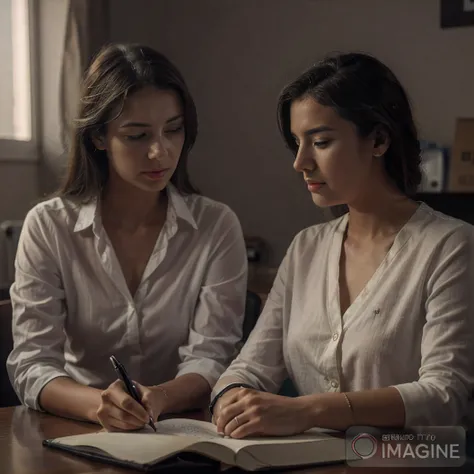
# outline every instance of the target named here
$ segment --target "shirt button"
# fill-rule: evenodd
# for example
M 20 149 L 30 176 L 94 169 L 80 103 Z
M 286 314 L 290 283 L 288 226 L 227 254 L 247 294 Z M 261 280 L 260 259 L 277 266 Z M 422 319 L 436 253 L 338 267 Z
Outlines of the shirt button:
M 334 381 L 331 381 L 331 385 L 333 388 L 337 388 L 339 385 L 337 381 L 336 380 L 332 380 Z
M 333 341 L 335 341 L 339 338 L 339 334 L 337 332 L 335 333 L 334 333 L 332 337 Z

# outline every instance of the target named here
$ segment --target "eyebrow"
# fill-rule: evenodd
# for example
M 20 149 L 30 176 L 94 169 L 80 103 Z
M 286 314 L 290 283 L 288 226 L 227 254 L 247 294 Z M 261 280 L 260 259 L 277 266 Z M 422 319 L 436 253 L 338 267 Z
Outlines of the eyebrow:
M 126 122 L 120 126 L 120 128 L 139 127 L 148 127 L 152 126 L 148 123 L 142 122 L 138 122 L 128 121 L 130 122 Z M 170 118 L 166 121 L 167 124 L 178 120 L 179 119 L 184 118 L 184 114 L 180 114 Z
M 334 129 L 328 126 L 321 126 L 313 128 L 307 130 L 302 134 L 305 136 L 310 136 L 323 132 L 334 131 Z M 295 137 L 295 133 L 291 133 L 293 137 Z

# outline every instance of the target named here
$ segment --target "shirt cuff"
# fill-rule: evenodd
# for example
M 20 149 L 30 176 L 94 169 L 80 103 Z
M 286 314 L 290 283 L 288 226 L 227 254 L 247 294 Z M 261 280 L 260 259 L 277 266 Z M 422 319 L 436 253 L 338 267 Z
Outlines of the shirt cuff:
M 71 378 L 69 374 L 64 371 L 59 370 L 55 369 L 49 370 L 44 370 L 44 367 L 40 367 L 37 369 L 46 372 L 38 377 L 32 382 L 29 387 L 28 383 L 24 392 L 24 398 L 23 403 L 27 406 L 38 411 L 44 412 L 39 402 L 41 392 L 47 384 L 56 378 L 60 377 L 64 377 Z
M 405 410 L 405 427 L 422 426 L 448 426 L 459 425 L 462 421 L 464 414 L 464 408 L 467 408 L 467 398 L 465 406 L 463 406 L 462 399 L 462 393 L 456 393 L 449 387 L 439 388 L 433 384 L 415 382 L 393 385 L 399 392 L 404 404 Z
M 225 370 L 224 366 L 210 359 L 201 359 L 181 363 L 178 367 L 178 372 L 176 376 L 177 377 L 187 374 L 194 373 L 202 376 L 209 384 L 212 389 L 221 375 Z

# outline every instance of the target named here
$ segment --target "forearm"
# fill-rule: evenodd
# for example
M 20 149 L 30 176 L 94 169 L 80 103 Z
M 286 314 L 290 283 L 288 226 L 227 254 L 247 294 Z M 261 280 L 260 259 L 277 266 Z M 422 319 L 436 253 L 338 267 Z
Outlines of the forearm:
M 160 385 L 149 387 L 158 397 L 163 397 L 164 407 L 162 413 L 177 413 L 185 411 L 200 409 L 208 406 L 211 390 L 211 388 L 205 378 L 198 374 L 192 373 L 188 373 Z
M 358 425 L 388 427 L 403 427 L 405 423 L 405 410 L 403 401 L 397 389 L 390 387 L 346 393 L 347 398 L 341 393 L 327 393 L 310 395 L 301 397 L 301 402 L 306 404 L 308 413 L 313 421 L 312 426 L 338 430 L 346 430 L 351 426 Z
M 49 413 L 67 418 L 98 423 L 97 415 L 96 414 L 101 402 L 101 390 L 94 388 L 82 385 L 67 377 L 58 377 L 49 382 L 42 390 L 40 394 L 39 401 L 42 408 Z

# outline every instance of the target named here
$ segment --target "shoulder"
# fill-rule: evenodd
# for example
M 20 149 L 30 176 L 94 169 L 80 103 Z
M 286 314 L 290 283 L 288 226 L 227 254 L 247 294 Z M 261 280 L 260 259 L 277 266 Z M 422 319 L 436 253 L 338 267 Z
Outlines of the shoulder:
M 316 249 L 326 252 L 336 233 L 344 231 L 344 225 L 343 225 L 347 218 L 346 213 L 344 215 L 335 219 L 308 227 L 297 233 L 292 242 L 289 248 L 290 253 L 296 252 L 300 255 L 306 252 L 310 252 L 314 253 L 315 249 Z
M 421 218 L 417 224 L 418 241 L 425 247 L 431 247 L 448 250 L 454 246 L 463 245 L 472 249 L 474 245 L 474 226 L 462 220 L 447 215 L 441 212 L 437 211 L 422 203 L 420 210 Z
M 23 228 L 27 231 L 46 231 L 53 232 L 59 228 L 63 228 L 74 224 L 80 209 L 80 206 L 62 198 L 58 197 L 54 197 L 36 204 L 29 210 L 24 219 Z
M 228 205 L 205 196 L 193 194 L 185 196 L 183 198 L 189 209 L 199 229 L 211 228 L 209 229 L 216 229 L 223 225 L 227 227 L 230 225 L 240 227 L 240 222 L 235 212 Z

